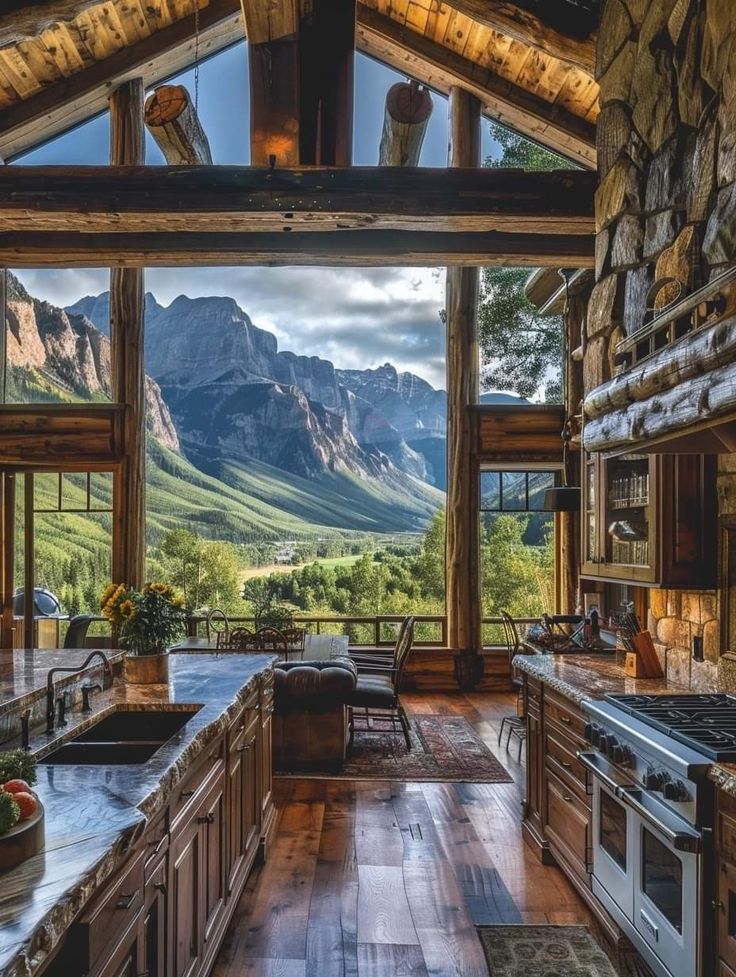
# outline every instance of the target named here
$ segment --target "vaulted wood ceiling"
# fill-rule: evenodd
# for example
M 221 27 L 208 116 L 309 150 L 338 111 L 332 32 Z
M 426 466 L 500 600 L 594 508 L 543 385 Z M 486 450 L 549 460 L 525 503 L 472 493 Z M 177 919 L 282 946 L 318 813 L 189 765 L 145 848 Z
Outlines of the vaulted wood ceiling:
M 359 0 L 356 41 L 360 50 L 443 93 L 459 83 L 479 96 L 485 113 L 588 167 L 595 166 L 595 124 L 598 113 L 598 87 L 592 76 L 594 0 L 454 0 Z M 194 28 L 196 0 L 107 0 L 101 4 L 83 0 L 62 0 L 33 4 L 12 0 L 0 10 L 0 157 L 9 158 L 104 109 L 110 89 L 126 78 L 142 74 L 149 86 L 184 68 L 194 60 Z M 244 36 L 239 0 L 199 0 L 200 56 L 205 58 Z M 565 34 L 550 14 L 575 4 L 580 15 L 566 21 L 579 27 Z

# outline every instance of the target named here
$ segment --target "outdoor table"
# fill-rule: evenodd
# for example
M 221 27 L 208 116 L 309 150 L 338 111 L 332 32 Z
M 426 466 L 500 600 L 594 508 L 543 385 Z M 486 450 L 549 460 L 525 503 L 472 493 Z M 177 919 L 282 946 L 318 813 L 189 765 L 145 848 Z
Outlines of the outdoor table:
M 307 634 L 305 638 L 305 645 L 302 660 L 328 660 L 335 657 L 348 654 L 349 639 L 347 635 L 319 635 Z M 188 637 L 170 648 L 170 652 L 181 653 L 212 652 L 218 651 L 216 634 L 209 637 Z M 291 660 L 296 660 L 296 656 L 290 653 L 287 657 Z

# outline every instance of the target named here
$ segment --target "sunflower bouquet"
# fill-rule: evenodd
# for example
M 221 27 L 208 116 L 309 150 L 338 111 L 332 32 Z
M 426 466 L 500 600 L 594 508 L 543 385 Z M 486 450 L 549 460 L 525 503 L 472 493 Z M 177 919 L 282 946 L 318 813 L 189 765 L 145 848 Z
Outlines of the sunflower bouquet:
M 166 583 L 150 582 L 139 591 L 122 584 L 110 584 L 103 593 L 100 604 L 102 614 L 108 620 L 122 648 L 138 656 L 159 654 L 183 634 L 185 622 L 184 600 Z

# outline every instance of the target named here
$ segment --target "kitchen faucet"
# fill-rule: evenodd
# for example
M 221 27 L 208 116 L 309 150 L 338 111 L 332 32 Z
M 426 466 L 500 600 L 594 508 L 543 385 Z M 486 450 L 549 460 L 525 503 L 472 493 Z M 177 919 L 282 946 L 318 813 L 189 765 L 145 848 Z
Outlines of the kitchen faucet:
M 47 727 L 47 734 L 53 733 L 55 728 L 54 677 L 56 673 L 76 673 L 84 671 L 95 658 L 99 657 L 102 661 L 105 673 L 109 678 L 112 685 L 112 668 L 106 655 L 100 649 L 91 652 L 85 661 L 78 667 L 58 666 L 50 669 L 47 676 L 47 701 L 46 705 Z

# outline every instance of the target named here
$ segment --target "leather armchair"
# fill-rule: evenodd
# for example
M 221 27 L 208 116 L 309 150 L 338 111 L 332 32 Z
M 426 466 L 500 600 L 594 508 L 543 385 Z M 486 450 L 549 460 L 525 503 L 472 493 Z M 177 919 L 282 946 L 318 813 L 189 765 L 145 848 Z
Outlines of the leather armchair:
M 273 740 L 274 764 L 276 770 L 289 771 L 299 769 L 339 767 L 345 760 L 349 736 L 349 727 L 346 704 L 353 694 L 357 683 L 357 671 L 353 662 L 345 658 L 337 658 L 328 661 L 278 662 L 274 667 L 275 682 Z

